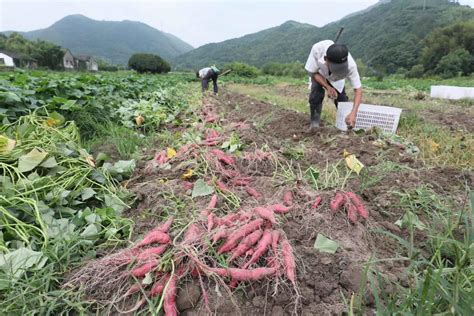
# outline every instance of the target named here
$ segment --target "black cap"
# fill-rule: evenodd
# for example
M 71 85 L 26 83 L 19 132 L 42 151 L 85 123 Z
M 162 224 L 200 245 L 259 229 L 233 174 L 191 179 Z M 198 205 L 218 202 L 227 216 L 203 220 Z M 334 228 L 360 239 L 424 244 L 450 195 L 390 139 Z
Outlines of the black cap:
M 342 78 L 347 76 L 349 72 L 348 63 L 348 51 L 346 46 L 342 44 L 333 44 L 329 46 L 326 52 L 326 58 L 329 63 L 328 67 L 331 73 L 338 77 Z
M 326 55 L 327 59 L 331 62 L 337 64 L 347 62 L 348 54 L 348 50 L 346 46 L 342 44 L 332 44 L 327 50 Z

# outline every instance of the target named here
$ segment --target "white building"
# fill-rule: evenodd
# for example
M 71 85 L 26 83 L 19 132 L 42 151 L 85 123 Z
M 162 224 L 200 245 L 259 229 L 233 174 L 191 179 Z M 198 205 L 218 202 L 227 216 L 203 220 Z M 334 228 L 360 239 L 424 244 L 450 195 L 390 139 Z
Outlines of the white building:
M 0 52 L 0 66 L 16 67 L 15 66 L 14 62 L 13 57 L 12 57 L 3 52 Z
M 75 59 L 69 49 L 65 49 L 64 51 L 63 62 L 63 68 L 66 70 L 74 70 L 75 68 Z

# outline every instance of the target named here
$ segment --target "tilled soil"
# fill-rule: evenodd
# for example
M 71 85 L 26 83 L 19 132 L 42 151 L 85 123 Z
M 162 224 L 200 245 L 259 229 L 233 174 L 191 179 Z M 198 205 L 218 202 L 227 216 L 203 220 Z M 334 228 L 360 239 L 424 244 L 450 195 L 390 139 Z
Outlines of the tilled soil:
M 303 187 L 297 182 L 291 188 L 275 186 L 273 175 L 274 165 L 265 161 L 250 164 L 240 158 L 237 164 L 242 173 L 255 179 L 254 186 L 263 196 L 260 205 L 281 200 L 285 190 L 292 190 L 295 198 L 293 211 L 283 220 L 282 228 L 293 245 L 297 261 L 298 297 L 288 285 L 263 282 L 237 288 L 232 299 L 209 284 L 209 307 L 215 315 L 285 315 L 289 314 L 312 315 L 325 315 L 340 314 L 348 309 L 344 300 L 349 301 L 352 295 L 364 287 L 362 273 L 365 263 L 372 257 L 379 259 L 396 257 L 401 250 L 394 240 L 373 232 L 379 228 L 405 238 L 408 232 L 392 224 L 403 215 L 396 197 L 391 192 L 417 188 L 422 185 L 430 185 L 436 193 L 454 196 L 462 204 L 464 187 L 473 183 L 473 173 L 450 168 L 421 169 L 419 163 L 396 147 L 382 149 L 373 144 L 373 136 L 343 133 L 332 127 L 323 127 L 316 131 L 308 131 L 309 119 L 308 115 L 288 110 L 238 94 L 225 92 L 218 98 L 208 98 L 204 100 L 205 104 L 216 108 L 220 116 L 220 122 L 226 134 L 237 132 L 247 151 L 266 146 L 288 162 L 292 159 L 284 155 L 285 148 L 304 144 L 304 157 L 297 162 L 304 167 L 313 166 L 324 167 L 328 163 L 334 163 L 341 159 L 343 150 L 353 153 L 369 168 L 383 162 L 392 161 L 408 167 L 403 171 L 389 173 L 377 183 L 360 192 L 360 180 L 356 178 L 349 181 L 347 188 L 361 195 L 370 213 L 369 219 L 352 225 L 343 212 L 332 214 L 328 204 L 334 192 L 316 192 L 311 188 Z M 182 186 L 179 177 L 183 169 L 150 173 L 141 168 L 128 186 L 138 195 L 137 207 L 129 214 L 137 220 L 139 232 L 149 230 L 157 223 L 153 220 L 139 220 L 145 210 L 158 215 L 164 207 L 178 207 L 178 203 L 169 199 L 168 191 L 182 200 L 192 202 L 189 193 Z M 205 315 L 209 313 L 200 297 L 198 286 L 191 282 L 180 290 L 178 297 L 178 309 L 185 315 Z M 403 272 L 408 263 L 404 261 L 386 261 L 377 265 L 377 269 L 401 286 L 407 286 L 409 281 Z M 313 248 L 318 233 L 338 242 L 340 249 L 334 254 L 321 253 Z M 370 290 L 365 290 L 361 295 L 366 306 L 366 313 L 375 313 L 374 297 Z M 242 208 L 256 206 L 258 201 L 248 198 L 242 190 L 236 189 L 236 194 L 243 198 Z M 323 203 L 315 210 L 310 207 L 312 200 L 317 196 L 323 196 Z M 207 201 L 198 199 L 194 204 L 196 210 Z M 383 290 L 389 293 L 397 289 L 389 287 Z M 166 176 L 167 181 L 156 181 Z

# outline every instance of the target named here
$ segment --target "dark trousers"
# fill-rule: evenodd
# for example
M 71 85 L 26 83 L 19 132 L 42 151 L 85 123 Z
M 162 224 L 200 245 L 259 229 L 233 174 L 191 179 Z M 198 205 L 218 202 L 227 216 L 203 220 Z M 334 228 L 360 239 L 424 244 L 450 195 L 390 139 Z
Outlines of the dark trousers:
M 218 93 L 218 87 L 217 82 L 218 76 L 214 71 L 210 71 L 208 75 L 204 78 L 202 80 L 202 92 L 204 93 L 208 88 L 209 81 L 212 80 L 213 82 L 213 87 L 214 93 Z
M 311 121 L 319 121 L 322 109 L 322 105 L 325 95 L 325 91 L 323 87 L 311 77 L 312 82 L 310 95 L 309 98 L 310 109 L 311 117 Z M 338 102 L 345 102 L 349 100 L 345 92 L 344 87 L 340 94 L 336 89 L 337 97 L 334 101 L 335 105 L 337 109 Z

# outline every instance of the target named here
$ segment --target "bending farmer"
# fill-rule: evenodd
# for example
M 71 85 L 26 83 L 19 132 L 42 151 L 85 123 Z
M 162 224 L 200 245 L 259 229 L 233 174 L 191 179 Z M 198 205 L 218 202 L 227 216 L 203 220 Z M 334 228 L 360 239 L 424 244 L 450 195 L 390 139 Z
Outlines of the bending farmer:
M 202 92 L 204 93 L 207 91 L 209 82 L 212 78 L 214 92 L 217 96 L 218 92 L 218 88 L 217 81 L 219 73 L 220 72 L 218 68 L 214 66 L 210 67 L 207 67 L 202 69 L 197 72 L 196 73 L 196 77 L 201 79 L 202 88 Z
M 311 118 L 311 129 L 319 127 L 322 108 L 322 104 L 326 91 L 331 99 L 333 99 L 337 109 L 338 102 L 348 101 L 344 86 L 346 77 L 354 90 L 354 97 L 353 108 L 350 114 L 346 117 L 345 121 L 349 128 L 354 128 L 358 110 L 362 97 L 362 91 L 360 77 L 358 72 L 356 63 L 348 51 L 346 46 L 342 44 L 336 44 L 330 40 L 324 40 L 313 45 L 307 61 L 305 67 L 311 78 L 311 90 L 309 99 Z

